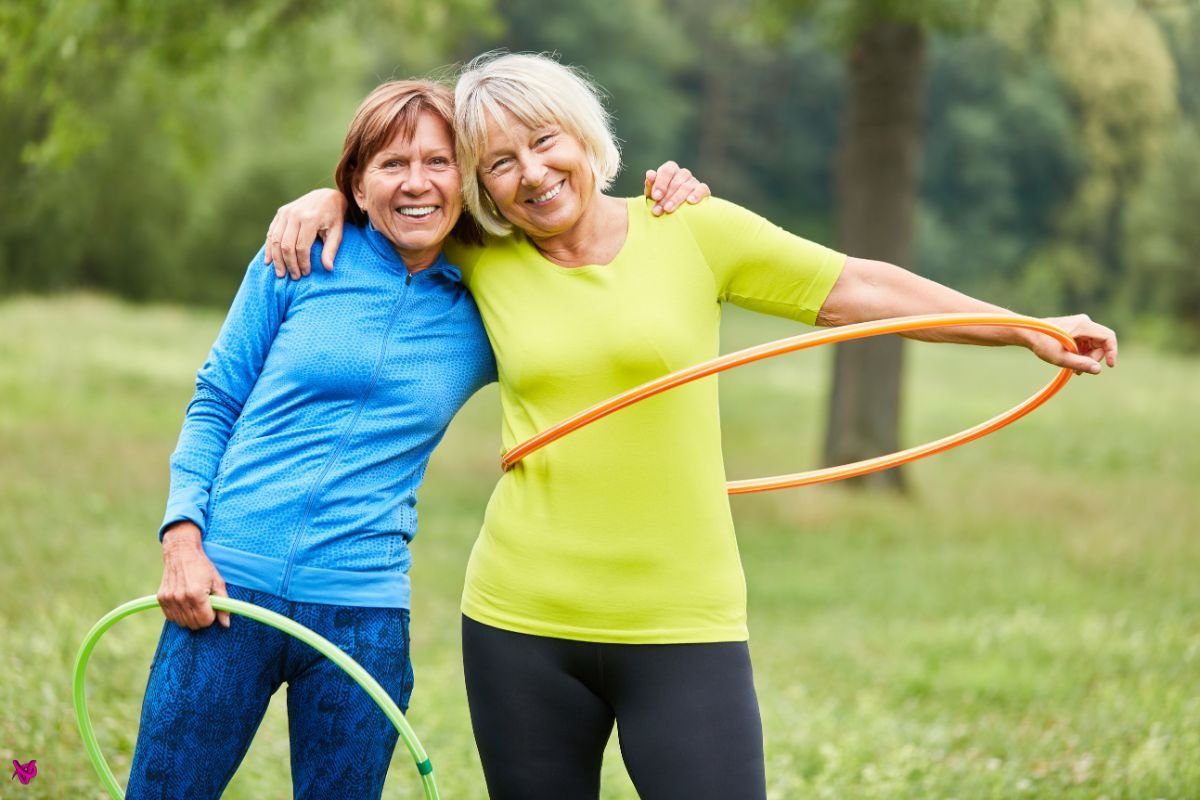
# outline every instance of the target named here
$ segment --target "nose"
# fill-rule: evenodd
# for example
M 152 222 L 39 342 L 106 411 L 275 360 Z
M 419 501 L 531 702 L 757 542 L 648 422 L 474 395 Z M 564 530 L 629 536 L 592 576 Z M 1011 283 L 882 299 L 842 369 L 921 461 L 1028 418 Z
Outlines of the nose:
M 545 177 L 547 170 L 543 162 L 538 158 L 530 156 L 526 156 L 520 161 L 522 184 L 530 188 L 536 188 L 541 185 Z
M 428 190 L 430 183 L 429 177 L 420 162 L 414 161 L 411 165 L 401 184 L 401 190 L 409 194 L 416 195 L 421 194 Z

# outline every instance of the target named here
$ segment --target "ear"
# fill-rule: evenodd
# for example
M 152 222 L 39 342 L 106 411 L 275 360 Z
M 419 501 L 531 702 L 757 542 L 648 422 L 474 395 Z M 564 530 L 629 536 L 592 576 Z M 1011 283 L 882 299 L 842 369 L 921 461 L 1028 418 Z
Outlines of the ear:
M 365 212 L 366 204 L 366 195 L 363 186 L 363 177 L 360 169 L 355 175 L 352 181 L 352 189 L 357 206 Z

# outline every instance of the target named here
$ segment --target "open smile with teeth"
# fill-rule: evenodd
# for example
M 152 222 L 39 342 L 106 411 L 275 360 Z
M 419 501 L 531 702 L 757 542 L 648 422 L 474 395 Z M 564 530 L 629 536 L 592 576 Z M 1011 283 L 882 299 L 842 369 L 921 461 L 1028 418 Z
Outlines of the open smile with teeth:
M 426 218 L 437 210 L 438 206 L 424 206 L 422 207 L 401 207 L 396 210 L 400 215 L 413 218 Z
M 560 182 L 550 190 L 538 196 L 531 198 L 526 202 L 533 204 L 541 204 L 549 201 L 553 199 L 561 192 L 564 182 Z

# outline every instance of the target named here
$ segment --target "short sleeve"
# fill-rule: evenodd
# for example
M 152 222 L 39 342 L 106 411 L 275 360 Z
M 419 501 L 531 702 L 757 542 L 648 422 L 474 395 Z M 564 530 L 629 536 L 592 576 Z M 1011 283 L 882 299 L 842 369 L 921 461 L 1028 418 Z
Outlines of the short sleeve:
M 720 300 L 755 311 L 789 318 L 812 325 L 839 276 L 846 256 L 836 251 L 788 232 L 757 214 L 718 198 L 711 198 L 680 210 L 713 274 Z

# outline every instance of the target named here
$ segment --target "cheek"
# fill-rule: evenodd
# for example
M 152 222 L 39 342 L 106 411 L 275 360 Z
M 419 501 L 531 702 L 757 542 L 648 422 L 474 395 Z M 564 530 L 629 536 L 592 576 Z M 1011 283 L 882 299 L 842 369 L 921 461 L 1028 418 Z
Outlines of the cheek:
M 390 205 L 390 194 L 387 188 L 386 181 L 380 178 L 376 177 L 365 180 L 362 186 L 365 198 L 365 203 L 368 208 L 378 208 L 385 207 Z
M 487 178 L 481 182 L 483 189 L 491 199 L 497 210 L 504 216 L 508 216 L 511 211 L 519 209 L 519 207 L 512 198 L 517 188 L 516 180 L 511 180 L 506 176 Z

